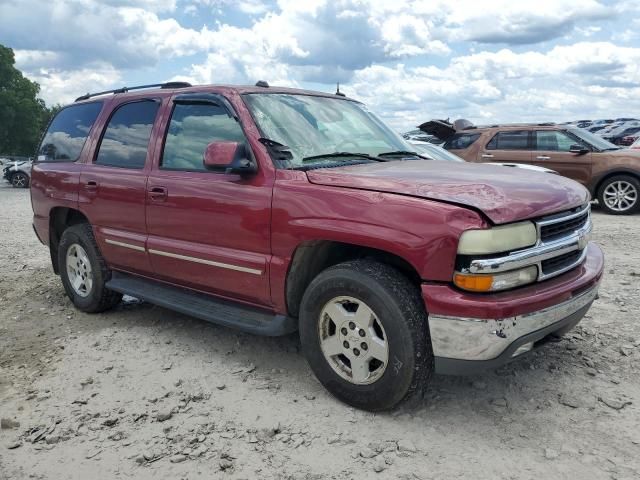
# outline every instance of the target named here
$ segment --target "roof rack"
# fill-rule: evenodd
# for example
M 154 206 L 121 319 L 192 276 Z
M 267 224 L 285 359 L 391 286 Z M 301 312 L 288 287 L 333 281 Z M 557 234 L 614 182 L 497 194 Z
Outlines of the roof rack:
M 144 85 L 129 87 L 122 87 L 118 89 L 109 90 L 93 93 L 88 93 L 75 99 L 76 102 L 86 100 L 93 97 L 108 94 L 114 94 L 125 93 L 132 90 L 151 88 L 171 89 L 178 88 L 182 88 L 191 87 L 192 85 L 187 82 L 176 81 L 172 82 L 167 82 L 159 84 L 154 84 Z

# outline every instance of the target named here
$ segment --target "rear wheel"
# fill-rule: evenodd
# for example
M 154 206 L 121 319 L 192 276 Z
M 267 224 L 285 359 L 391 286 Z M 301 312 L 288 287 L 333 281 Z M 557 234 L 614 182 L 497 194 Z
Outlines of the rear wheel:
M 601 207 L 609 214 L 620 215 L 631 214 L 638 210 L 640 206 L 640 181 L 634 177 L 626 175 L 616 175 L 605 180 L 599 189 L 598 194 L 598 200 Z
M 300 313 L 300 337 L 305 356 L 318 379 L 334 396 L 355 407 L 373 411 L 389 409 L 421 392 L 433 370 L 433 357 L 428 333 L 427 316 L 418 288 L 393 267 L 370 260 L 358 260 L 340 264 L 325 270 L 312 281 L 303 297 Z
M 11 183 L 13 187 L 18 188 L 27 188 L 29 185 L 29 176 L 22 172 L 17 172 L 12 175 L 11 179 Z
M 91 226 L 87 224 L 78 224 L 67 228 L 63 233 L 59 244 L 58 255 L 59 269 L 64 288 L 75 306 L 82 311 L 93 313 L 104 311 L 114 307 L 121 301 L 122 295 L 106 288 L 105 284 L 111 277 L 111 273 L 101 255 L 96 243 Z

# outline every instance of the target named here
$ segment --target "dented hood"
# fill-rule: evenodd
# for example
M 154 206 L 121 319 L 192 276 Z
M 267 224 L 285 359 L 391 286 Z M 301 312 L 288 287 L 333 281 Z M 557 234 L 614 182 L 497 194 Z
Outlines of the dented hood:
M 309 181 L 315 184 L 400 194 L 457 204 L 480 210 L 496 225 L 545 215 L 569 209 L 586 203 L 590 198 L 588 191 L 576 182 L 567 178 L 555 175 L 482 164 L 409 160 L 367 164 L 306 171 Z

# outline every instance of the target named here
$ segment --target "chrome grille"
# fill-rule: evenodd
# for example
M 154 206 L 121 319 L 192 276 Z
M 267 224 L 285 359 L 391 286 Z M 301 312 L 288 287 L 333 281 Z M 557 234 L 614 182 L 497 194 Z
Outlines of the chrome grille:
M 567 253 L 545 260 L 541 262 L 542 273 L 547 276 L 551 275 L 556 272 L 565 269 L 574 265 L 578 261 L 582 254 L 582 250 L 575 250 L 575 251 Z
M 567 220 L 561 220 L 556 223 L 549 223 L 540 227 L 540 240 L 543 242 L 549 242 L 569 234 L 583 227 L 587 222 L 589 218 L 589 211 L 585 211 L 578 216 Z

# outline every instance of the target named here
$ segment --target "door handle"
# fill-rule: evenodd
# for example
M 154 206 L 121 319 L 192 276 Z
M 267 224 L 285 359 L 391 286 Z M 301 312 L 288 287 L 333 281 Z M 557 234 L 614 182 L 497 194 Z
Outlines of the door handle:
M 151 187 L 148 192 L 149 196 L 149 198 L 153 201 L 165 201 L 167 197 L 168 193 L 167 189 L 164 187 Z
M 541 155 L 539 156 L 538 156 L 535 158 L 542 160 L 547 160 L 551 158 L 549 156 Z
M 93 193 L 97 192 L 98 188 L 98 184 L 96 181 L 90 180 L 85 183 L 84 188 L 87 192 Z
M 484 158 L 494 158 L 494 155 L 492 154 L 482 154 L 481 157 Z

